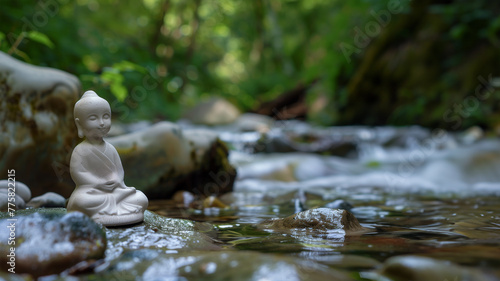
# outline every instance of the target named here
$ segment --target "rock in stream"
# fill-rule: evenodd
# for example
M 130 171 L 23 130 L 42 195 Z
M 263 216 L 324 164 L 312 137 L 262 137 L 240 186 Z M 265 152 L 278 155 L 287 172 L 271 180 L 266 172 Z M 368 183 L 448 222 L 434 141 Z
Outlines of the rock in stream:
M 106 247 L 106 238 L 103 228 L 87 216 L 79 212 L 66 213 L 66 209 L 33 209 L 16 211 L 16 216 L 12 218 L 8 217 L 8 213 L 2 213 L 0 223 L 0 250 L 0 267 L 4 272 L 11 268 L 9 255 L 15 254 L 15 273 L 27 273 L 34 276 L 40 276 L 58 273 L 82 261 L 103 258 Z M 9 240 L 14 230 L 14 239 Z M 8 219 L 17 219 L 12 222 Z M 10 240 L 16 242 L 10 244 Z
M 301 212 L 282 219 L 274 219 L 265 221 L 259 226 L 278 232 L 285 232 L 298 229 L 307 230 L 313 233 L 323 233 L 332 230 L 343 230 L 347 234 L 358 232 L 363 230 L 363 228 L 353 214 L 346 210 L 340 209 L 318 208 Z
M 115 146 L 121 158 L 125 173 L 125 182 L 129 185 L 143 191 L 148 197 L 157 199 L 168 197 L 178 190 L 189 190 L 197 195 L 208 196 L 214 194 L 222 194 L 231 190 L 236 176 L 236 170 L 229 164 L 228 157 L 229 152 L 225 144 L 219 140 L 216 133 L 206 130 L 183 130 L 176 124 L 168 122 L 160 122 L 148 128 L 132 133 L 106 139 Z
M 108 248 L 106 252 L 106 260 L 111 260 L 118 257 L 122 253 L 128 250 L 143 249 L 155 249 L 164 251 L 175 252 L 198 250 L 221 250 L 215 239 L 215 231 L 213 225 L 206 223 L 195 222 L 182 219 L 167 218 L 156 214 L 147 210 L 144 215 L 144 222 L 136 225 L 124 227 L 114 227 L 106 229 L 106 234 L 108 241 Z
M 438 260 L 426 257 L 414 256 L 396 256 L 387 260 L 381 270 L 382 275 L 391 279 L 389 280 L 401 280 L 424 281 L 439 281 L 448 280 L 452 281 L 457 280 L 491 281 L 494 279 L 491 279 L 479 271 L 460 266 L 447 261 Z
M 78 280 L 202 280 L 281 280 L 293 281 L 298 280 L 318 280 L 344 281 L 353 280 L 340 272 L 315 263 L 279 255 L 250 252 L 225 251 L 217 252 L 189 252 L 173 254 L 152 250 L 137 250 L 128 252 L 112 262 L 110 266 L 97 273 Z
M 9 169 L 16 169 L 16 178 L 20 179 L 31 188 L 33 195 L 37 196 L 49 191 L 56 192 L 65 196 L 69 196 L 71 192 L 71 183 L 68 164 L 71 151 L 78 141 L 76 129 L 73 119 L 73 107 L 80 94 L 80 83 L 77 77 L 63 71 L 46 67 L 35 66 L 19 61 L 4 53 L 0 52 L 0 156 L 0 169 L 3 173 Z M 1 174 L 0 178 L 7 176 Z

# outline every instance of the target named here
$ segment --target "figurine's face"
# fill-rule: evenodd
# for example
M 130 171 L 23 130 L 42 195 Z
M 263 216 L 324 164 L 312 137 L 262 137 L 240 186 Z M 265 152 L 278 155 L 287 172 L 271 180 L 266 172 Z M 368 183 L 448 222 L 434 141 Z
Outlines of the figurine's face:
M 103 138 L 109 132 L 111 125 L 111 113 L 109 105 L 107 102 L 99 102 L 97 103 L 93 103 L 91 109 L 85 110 L 78 119 L 77 123 L 78 122 L 81 127 L 83 134 L 88 138 Z

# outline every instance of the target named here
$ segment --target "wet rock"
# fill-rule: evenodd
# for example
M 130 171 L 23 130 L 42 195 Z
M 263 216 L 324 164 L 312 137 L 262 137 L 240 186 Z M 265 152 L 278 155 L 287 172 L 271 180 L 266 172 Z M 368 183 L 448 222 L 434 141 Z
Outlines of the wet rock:
M 324 207 L 332 209 L 341 209 L 349 211 L 355 207 L 347 201 L 340 199 L 335 200 L 335 201 L 327 203 Z
M 286 232 L 291 230 L 300 229 L 308 230 L 319 233 L 326 232 L 330 230 L 344 230 L 346 234 L 362 231 L 363 227 L 359 223 L 357 219 L 349 212 L 345 210 L 324 208 L 318 208 L 301 212 L 285 218 L 268 220 L 261 223 L 261 227 L 271 229 L 277 232 Z
M 40 196 L 33 198 L 28 202 L 27 206 L 34 208 L 42 208 L 40 207 L 49 208 L 64 208 L 66 205 L 66 199 L 57 193 L 49 192 Z
M 16 209 L 23 209 L 26 207 L 26 203 L 30 200 L 31 196 L 31 192 L 28 186 L 21 182 L 17 181 L 16 182 L 5 180 L 0 180 L 0 211 L 7 211 L 9 206 L 8 204 L 9 202 L 9 198 L 12 198 L 12 196 L 9 196 L 9 192 L 14 194 L 15 201 L 10 203 L 14 203 Z M 11 209 L 14 206 L 10 205 Z
M 274 119 L 268 116 L 258 114 L 248 113 L 244 113 L 238 118 L 234 124 L 239 131 L 246 132 L 268 132 L 275 124 Z
M 432 155 L 432 161 L 430 161 L 416 174 L 420 177 L 444 186 L 454 186 L 453 190 L 466 189 L 467 185 L 481 183 L 496 183 L 500 182 L 500 173 L 497 172 L 500 170 L 500 141 L 493 139 L 485 139 L 469 145 L 446 150 L 439 154 Z
M 14 224 L 15 226 L 15 273 L 26 273 L 36 276 L 40 276 L 59 273 L 68 268 L 82 261 L 103 258 L 106 247 L 106 237 L 102 228 L 87 216 L 79 212 L 66 213 L 66 209 L 60 209 L 33 209 L 17 211 L 16 216 L 17 221 L 13 222 L 8 220 L 7 213 L 1 215 L 0 225 L 1 229 L 7 229 Z M 3 251 L 0 255 L 0 267 L 5 270 L 9 267 L 7 255 L 13 245 L 8 245 L 10 231 L 0 231 L 0 247 Z
M 363 268 L 368 269 L 377 268 L 381 266 L 381 263 L 375 259 L 364 256 L 357 255 L 343 254 L 339 255 L 338 253 L 333 254 L 331 253 L 315 252 L 309 251 L 305 251 L 298 254 L 298 256 L 305 259 L 314 261 L 319 263 L 338 268 L 350 268 L 359 269 Z
M 144 120 L 131 123 L 122 123 L 118 121 L 114 120 L 113 119 L 113 124 L 108 135 L 109 137 L 113 137 L 131 133 L 146 129 L 152 125 L 152 121 Z
M 387 259 L 380 272 L 381 274 L 394 280 L 430 281 L 457 280 L 465 280 L 484 281 L 491 280 L 479 271 L 454 264 L 447 261 L 443 261 L 425 257 L 415 256 L 398 256 Z
M 247 179 L 256 179 L 272 181 L 291 182 L 296 182 L 297 180 L 294 174 L 295 168 L 297 166 L 297 162 L 291 160 L 285 157 L 281 158 L 277 156 L 275 160 L 274 158 L 268 159 L 256 159 L 251 163 L 246 164 L 238 166 L 238 179 L 242 180 Z
M 473 126 L 464 131 L 459 137 L 459 138 L 463 144 L 469 145 L 474 143 L 483 138 L 485 134 L 482 128 L 478 126 Z
M 106 139 L 115 146 L 121 158 L 125 173 L 125 181 L 129 186 L 133 186 L 144 192 L 151 198 L 166 198 L 178 190 L 187 190 L 199 195 L 208 196 L 214 194 L 222 194 L 231 190 L 236 176 L 236 171 L 228 162 L 228 150 L 225 144 L 219 140 L 215 133 L 207 130 L 182 130 L 178 125 L 168 122 L 160 122 L 144 130 L 129 134 Z
M 4 156 L 0 160 L 0 171 L 11 169 L 16 169 L 16 177 L 22 179 L 24 183 L 31 187 L 32 194 L 36 196 L 48 191 L 54 191 L 69 197 L 71 191 L 71 182 L 68 165 L 71 149 L 75 146 L 78 139 L 73 119 L 73 107 L 80 94 L 80 83 L 76 77 L 65 72 L 45 67 L 34 66 L 17 60 L 0 51 L 0 154 Z
M 220 125 L 232 123 L 237 120 L 241 113 L 236 107 L 229 102 L 223 99 L 219 98 L 215 98 L 199 104 L 185 114 L 185 117 L 192 122 L 198 124 L 210 125 L 211 126 L 216 125 Z
M 272 130 L 264 134 L 260 140 L 254 145 L 255 152 L 264 152 L 269 153 L 298 152 L 317 153 L 341 156 L 348 156 L 353 157 L 357 155 L 356 131 L 352 130 L 352 132 L 342 132 L 346 130 L 334 128 L 326 129 L 313 128 L 305 123 L 294 121 L 279 121 Z
M 229 207 L 216 197 L 214 196 L 209 196 L 203 200 L 203 208 L 227 208 Z
M 9 274 L 1 272 L 0 273 L 0 280 L 11 281 L 30 281 L 34 280 L 28 275 L 24 274 Z
M 195 199 L 195 198 L 194 194 L 188 191 L 178 191 L 173 195 L 172 200 L 173 198 L 174 202 L 184 207 L 188 207 Z
M 329 158 L 317 156 L 318 157 L 314 157 L 308 156 L 310 157 L 301 157 L 302 159 L 298 161 L 294 173 L 296 178 L 300 181 L 305 181 L 317 178 L 333 175 L 339 172 L 339 171 L 333 168 L 329 163 Z
M 88 280 L 218 280 L 333 280 L 353 280 L 340 272 L 320 265 L 313 262 L 277 255 L 254 252 L 191 252 L 172 254 L 149 250 L 140 250 L 126 253 L 112 263 L 109 267 L 96 274 L 88 276 Z
M 144 215 L 144 222 L 133 226 L 106 228 L 106 234 L 108 241 L 108 249 L 106 252 L 106 259 L 110 260 L 117 257 L 126 250 L 147 248 L 152 249 L 169 250 L 170 252 L 200 250 L 219 250 L 220 248 L 214 238 L 216 234 L 213 225 L 206 223 L 194 222 L 189 220 L 168 218 L 161 216 L 147 210 Z

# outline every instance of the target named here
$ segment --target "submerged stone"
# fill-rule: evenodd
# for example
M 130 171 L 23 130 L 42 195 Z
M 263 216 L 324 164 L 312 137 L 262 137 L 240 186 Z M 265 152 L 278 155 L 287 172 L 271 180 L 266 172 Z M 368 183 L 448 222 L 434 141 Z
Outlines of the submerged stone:
M 108 249 L 106 252 L 106 259 L 110 260 L 115 258 L 125 251 L 135 249 L 156 249 L 173 251 L 200 250 L 220 250 L 215 239 L 215 230 L 212 224 L 191 221 L 182 219 L 167 218 L 156 214 L 147 210 L 144 214 L 144 220 L 141 224 L 123 227 L 110 227 L 106 229 L 106 233 L 108 241 Z
M 353 280 L 340 272 L 313 262 L 278 255 L 244 251 L 240 252 L 233 251 L 213 252 L 191 252 L 172 254 L 151 250 L 129 251 L 112 262 L 109 267 L 96 274 L 86 277 L 85 280 L 242 280 L 324 280 Z
M 16 212 L 16 217 L 9 218 L 7 213 L 2 213 L 0 223 L 0 250 L 0 267 L 5 270 L 10 268 L 8 263 L 11 259 L 7 256 L 14 248 L 15 258 L 15 273 L 28 273 L 34 277 L 59 273 L 72 266 L 82 261 L 103 258 L 106 247 L 106 238 L 102 227 L 87 216 L 79 212 L 66 213 L 66 209 L 31 209 Z M 14 239 L 8 240 L 12 236 L 10 231 L 15 231 Z M 8 219 L 16 219 L 14 222 Z
M 261 223 L 261 226 L 277 232 L 285 232 L 290 230 L 299 229 L 309 230 L 312 232 L 326 232 L 330 230 L 344 230 L 346 234 L 361 231 L 363 230 L 363 228 L 353 214 L 346 210 L 338 209 L 318 208 L 301 212 L 285 218 L 268 220 Z
M 492 280 L 479 271 L 460 266 L 447 261 L 438 260 L 426 257 L 414 256 L 397 256 L 388 259 L 384 264 L 380 272 L 383 276 L 391 278 L 390 280 L 434 281 L 453 280 L 464 280 L 485 281 Z

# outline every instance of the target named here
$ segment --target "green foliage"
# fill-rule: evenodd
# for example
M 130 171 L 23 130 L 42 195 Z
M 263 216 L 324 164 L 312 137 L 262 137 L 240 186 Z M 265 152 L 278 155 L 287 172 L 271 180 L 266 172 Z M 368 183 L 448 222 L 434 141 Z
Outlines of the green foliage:
M 244 110 L 255 109 L 260 103 L 272 100 L 301 83 L 306 84 L 316 81 L 314 88 L 309 94 L 308 103 L 311 108 L 317 106 L 318 100 L 326 100 L 323 109 L 310 115 L 313 121 L 327 125 L 341 121 L 347 106 L 361 115 L 366 111 L 351 107 L 352 94 L 347 87 L 367 56 L 367 51 L 380 37 L 391 36 L 394 42 L 410 36 L 418 36 L 408 29 L 387 35 L 384 30 L 397 30 L 394 23 L 399 18 L 411 15 L 408 3 L 418 7 L 415 1 L 398 1 L 404 8 L 402 13 L 392 16 L 389 23 L 368 47 L 358 48 L 355 44 L 356 28 L 364 29 L 368 22 L 375 21 L 372 13 L 387 10 L 391 0 L 353 0 L 349 1 L 329 0 L 261 0 L 243 1 L 221 0 L 144 0 L 140 1 L 52 0 L 34 2 L 26 0 L 4 2 L 0 11 L 0 50 L 34 64 L 62 69 L 79 76 L 84 89 L 93 89 L 111 102 L 115 115 L 126 121 L 141 119 L 175 119 L 180 117 L 183 110 L 212 95 L 223 96 Z M 474 42 L 469 38 L 479 38 L 499 47 L 500 20 L 496 15 L 493 2 L 456 0 L 446 2 L 429 0 L 431 12 L 437 14 L 447 26 L 443 35 L 458 48 L 468 49 Z M 416 95 L 422 97 L 411 103 L 403 103 L 393 111 L 391 123 L 408 122 L 425 113 L 429 103 L 436 102 L 425 93 L 404 89 L 393 103 L 412 99 Z M 442 65 L 457 65 L 468 55 L 464 52 L 443 58 Z M 341 43 L 357 47 L 356 52 L 347 58 L 340 47 Z M 450 89 L 444 83 L 441 90 Z M 359 120 L 353 117 L 352 122 Z

